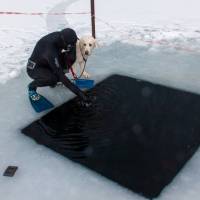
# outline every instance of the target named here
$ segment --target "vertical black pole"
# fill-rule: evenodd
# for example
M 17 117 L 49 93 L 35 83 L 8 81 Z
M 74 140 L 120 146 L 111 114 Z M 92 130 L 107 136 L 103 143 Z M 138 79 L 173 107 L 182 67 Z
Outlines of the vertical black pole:
M 95 25 L 95 4 L 94 0 L 91 0 L 91 17 L 92 31 L 92 35 L 95 39 L 96 38 Z

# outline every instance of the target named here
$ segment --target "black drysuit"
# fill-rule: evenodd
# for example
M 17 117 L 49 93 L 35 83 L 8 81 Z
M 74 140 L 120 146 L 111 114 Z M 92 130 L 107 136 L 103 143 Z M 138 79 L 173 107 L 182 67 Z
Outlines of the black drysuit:
M 61 82 L 74 93 L 80 97 L 84 100 L 86 100 L 86 97 L 84 93 L 66 77 L 64 71 L 69 69 L 74 62 L 76 58 L 76 45 L 77 37 L 75 32 L 71 29 L 67 28 L 59 32 L 54 32 L 47 35 L 42 38 L 38 41 L 28 62 L 27 67 L 27 72 L 30 77 L 35 80 L 29 84 L 29 90 L 35 90 L 39 87 L 50 86 L 56 86 L 57 82 Z

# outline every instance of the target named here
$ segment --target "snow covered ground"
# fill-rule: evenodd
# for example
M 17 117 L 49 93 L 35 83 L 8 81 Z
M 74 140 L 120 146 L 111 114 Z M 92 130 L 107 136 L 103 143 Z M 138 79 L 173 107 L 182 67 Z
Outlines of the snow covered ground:
M 68 199 L 73 200 L 80 200 L 84 199 L 91 200 L 109 199 L 122 200 L 139 200 L 143 198 L 72 162 L 58 154 L 34 142 L 20 133 L 20 129 L 43 114 L 35 114 L 29 104 L 26 92 L 27 85 L 30 81 L 25 72 L 26 62 L 37 40 L 46 33 L 69 26 L 74 28 L 79 35 L 90 34 L 90 19 L 88 15 L 44 16 L 0 15 L 0 96 L 0 173 L 9 165 L 18 165 L 19 169 L 13 179 L 0 176 L 0 199 L 7 200 L 19 199 L 58 200 Z M 96 0 L 97 28 L 97 36 L 101 47 L 95 51 L 88 63 L 88 70 L 97 81 L 111 73 L 117 73 L 126 74 L 143 79 L 200 94 L 200 66 L 200 27 L 199 22 L 200 18 L 199 9 L 200 3 L 196 0 L 156 0 L 146 1 L 126 0 L 120 1 L 112 0 L 108 1 L 102 0 Z M 198 200 L 200 188 L 200 152 L 198 152 L 163 192 L 158 200 Z M 89 11 L 89 0 L 68 0 L 64 1 L 48 0 L 37 2 L 33 0 L 9 0 L 0 3 L 0 11 L 41 12 L 76 12 Z M 58 105 L 72 97 L 72 93 L 61 86 L 55 89 L 45 88 L 40 90 L 45 96 Z

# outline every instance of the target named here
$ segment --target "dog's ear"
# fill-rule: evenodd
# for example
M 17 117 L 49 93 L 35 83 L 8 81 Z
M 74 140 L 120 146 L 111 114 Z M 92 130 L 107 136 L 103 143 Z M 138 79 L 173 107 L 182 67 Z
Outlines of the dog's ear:
M 83 49 L 84 43 L 84 42 L 83 38 L 80 38 L 79 41 L 79 45 L 81 49 Z

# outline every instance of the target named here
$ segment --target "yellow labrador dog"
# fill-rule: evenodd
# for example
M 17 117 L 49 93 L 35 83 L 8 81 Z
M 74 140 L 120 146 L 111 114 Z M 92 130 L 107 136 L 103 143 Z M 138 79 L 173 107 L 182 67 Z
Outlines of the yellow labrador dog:
M 91 36 L 83 36 L 77 41 L 76 46 L 76 60 L 73 65 L 72 67 L 75 74 L 76 74 L 78 65 L 80 68 L 80 72 L 83 72 L 82 75 L 85 78 L 89 78 L 90 76 L 90 74 L 84 70 L 84 67 L 87 60 L 90 55 L 91 55 L 92 51 L 97 45 L 96 39 L 95 39 Z

